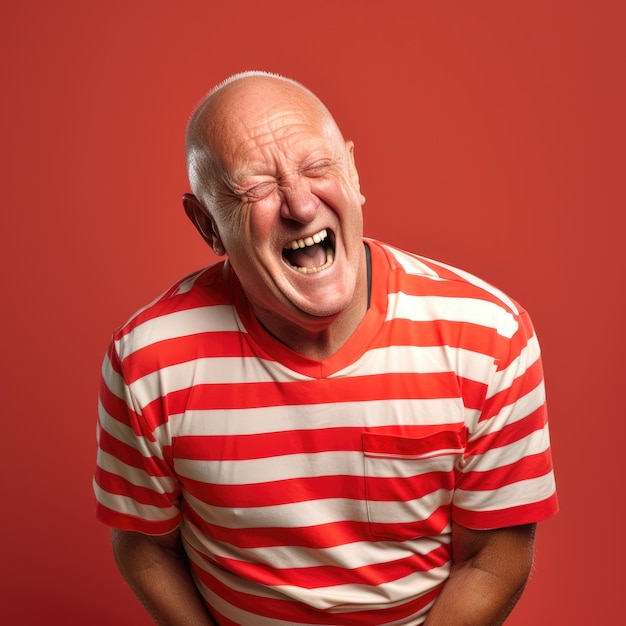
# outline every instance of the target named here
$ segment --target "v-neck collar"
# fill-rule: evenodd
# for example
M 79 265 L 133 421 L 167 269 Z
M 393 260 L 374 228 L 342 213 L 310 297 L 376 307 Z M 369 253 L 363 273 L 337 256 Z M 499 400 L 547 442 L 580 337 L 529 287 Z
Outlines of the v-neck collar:
M 233 302 L 243 331 L 253 350 L 259 357 L 279 362 L 282 366 L 304 376 L 312 378 L 326 378 L 331 377 L 357 360 L 364 353 L 384 321 L 387 308 L 388 261 L 385 253 L 376 242 L 365 238 L 364 243 L 370 252 L 371 264 L 371 283 L 369 307 L 364 317 L 348 340 L 336 353 L 325 359 L 319 360 L 304 356 L 293 350 L 272 336 L 257 320 L 236 276 L 230 267 Z

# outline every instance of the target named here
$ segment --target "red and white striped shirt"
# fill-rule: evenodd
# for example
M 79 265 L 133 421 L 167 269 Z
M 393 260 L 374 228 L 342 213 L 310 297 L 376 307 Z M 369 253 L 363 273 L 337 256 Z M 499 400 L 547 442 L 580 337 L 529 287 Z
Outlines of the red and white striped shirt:
M 297 354 L 267 334 L 254 317 L 228 262 L 217 264 L 182 280 L 117 331 L 104 362 L 98 426 L 98 462 L 94 484 L 99 518 L 111 526 L 151 534 L 164 534 L 179 527 L 198 587 L 219 624 L 285 626 L 289 624 L 420 625 L 450 572 L 450 520 L 478 530 L 536 522 L 555 513 L 557 506 L 551 459 L 539 346 L 527 313 L 497 289 L 460 270 L 368 240 L 372 262 L 371 306 L 359 327 L 338 353 L 321 362 Z

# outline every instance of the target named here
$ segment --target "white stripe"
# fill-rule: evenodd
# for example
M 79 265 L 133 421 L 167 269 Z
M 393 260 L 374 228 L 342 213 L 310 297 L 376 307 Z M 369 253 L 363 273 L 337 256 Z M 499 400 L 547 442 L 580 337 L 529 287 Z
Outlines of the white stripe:
M 163 395 L 196 385 L 211 384 L 228 384 L 265 383 L 276 384 L 311 380 L 311 378 L 291 371 L 279 364 L 254 357 L 214 357 L 197 359 L 162 368 L 134 381 L 129 387 L 141 406 L 145 406 Z M 486 385 L 493 376 L 494 367 L 493 360 L 490 356 L 471 351 L 449 347 L 427 347 L 393 346 L 369 351 L 356 362 L 333 375 L 332 378 L 344 377 L 354 373 L 364 376 L 399 373 L 415 373 L 420 374 L 454 372 L 458 376 L 470 378 Z
M 509 388 L 517 378 L 521 378 L 526 372 L 531 367 L 540 359 L 540 348 L 536 335 L 528 339 L 526 347 L 522 348 L 519 354 L 505 369 L 495 372 L 485 398 L 489 398 L 503 390 Z
M 349 476 L 363 476 L 363 452 L 338 451 L 312 454 L 293 454 L 284 456 L 244 460 L 223 460 L 209 461 L 182 459 L 175 459 L 175 471 L 179 476 L 197 479 L 201 477 L 208 483 L 228 485 L 239 484 L 250 485 L 308 477 L 322 477 L 342 475 Z
M 227 571 L 203 560 L 192 551 L 190 556 L 196 565 L 210 573 L 222 583 L 237 593 L 281 600 L 300 602 L 319 610 L 336 615 L 340 623 L 341 615 L 356 612 L 389 608 L 405 604 L 418 597 L 446 579 L 449 573 L 449 564 L 430 570 L 427 575 L 416 572 L 396 581 L 392 581 L 375 586 L 369 585 L 348 584 L 308 589 L 289 585 L 279 586 L 264 586 L 253 583 L 232 575 Z M 200 582 L 199 588 L 210 605 L 234 622 L 240 624 L 246 624 L 280 626 L 293 626 L 293 622 L 286 622 L 258 615 L 234 606 L 215 594 Z M 415 615 L 399 620 L 383 623 L 387 626 L 416 624 L 421 622 Z M 301 626 L 305 622 L 297 622 Z
M 174 480 L 166 476 L 153 476 L 141 469 L 128 465 L 106 452 L 99 451 L 97 457 L 97 465 L 102 469 L 110 473 L 124 478 L 133 485 L 151 490 L 159 494 L 170 493 L 174 492 L 177 486 Z
M 425 347 L 409 346 L 390 346 L 373 349 L 367 352 L 353 364 L 336 373 L 333 377 L 339 377 L 348 376 L 353 374 L 374 376 L 382 374 L 405 373 L 417 373 L 422 374 L 452 372 L 461 377 L 469 378 L 487 384 L 493 375 L 494 363 L 492 356 L 468 350 L 449 346 L 429 346 Z
M 161 447 L 154 442 L 136 434 L 134 430 L 129 426 L 117 420 L 106 412 L 100 400 L 98 404 L 99 422 L 102 429 L 116 439 L 133 448 L 145 457 L 150 458 L 155 457 L 162 460 L 163 456 Z M 168 425 L 162 425 L 155 431 L 157 440 L 161 439 L 157 436 L 162 433 Z
M 405 502 L 399 501 L 375 501 L 371 500 L 365 501 L 369 512 L 370 521 L 381 524 L 387 524 L 400 523 L 419 526 L 421 522 L 428 519 L 435 511 L 451 502 L 453 491 L 444 489 L 439 489 L 419 498 Z
M 354 428 L 374 428 L 384 426 L 462 424 L 465 411 L 459 398 L 431 399 L 397 399 L 360 402 L 329 403 L 316 405 L 282 406 L 229 410 L 189 410 L 184 413 L 170 416 L 170 426 L 173 437 L 189 435 L 241 435 L 341 427 Z
M 175 459 L 175 470 L 178 475 L 196 480 L 202 479 L 208 483 L 228 485 L 249 485 L 310 477 L 363 476 L 364 452 L 358 451 L 338 451 L 296 454 L 244 460 L 209 460 Z M 449 470 L 454 454 L 422 459 L 370 459 L 369 462 L 377 465 L 377 475 L 389 477 L 414 476 L 432 471 Z
M 417 554 L 423 557 L 443 544 L 449 543 L 449 535 L 442 535 L 442 540 L 426 537 L 411 541 L 402 542 L 401 547 L 396 543 L 383 541 L 370 543 L 363 541 L 320 549 L 314 549 L 295 546 L 276 546 L 261 548 L 246 548 L 245 553 L 229 544 L 216 541 L 209 537 L 195 538 L 195 532 L 184 537 L 199 551 L 220 557 L 240 561 L 245 556 L 247 562 L 258 563 L 271 563 L 272 567 L 281 568 L 295 568 L 316 567 L 322 563 L 348 569 L 354 569 L 366 566 L 396 561 Z
M 489 283 L 471 273 L 439 261 L 416 255 L 385 245 L 382 246 L 390 251 L 403 268 L 410 274 L 433 276 L 438 276 L 432 268 L 425 263 L 428 263 L 446 270 L 455 274 L 461 279 L 484 290 L 501 301 L 517 315 L 519 314 L 519 310 L 513 301 L 503 292 Z
M 170 366 L 164 367 L 132 382 L 129 387 L 141 406 L 145 406 L 155 400 L 172 392 L 204 384 L 220 384 L 267 383 L 276 384 L 276 371 L 272 371 L 263 360 L 257 357 L 222 357 L 200 358 Z M 291 372 L 288 380 L 309 380 L 311 379 Z
M 364 584 L 342 584 L 326 587 L 320 587 L 311 589 L 287 585 L 273 587 L 294 598 L 299 599 L 309 605 L 337 616 L 366 610 L 389 609 L 395 606 L 402 605 L 429 591 L 435 586 L 445 581 L 449 573 L 448 564 L 437 568 L 433 568 L 426 573 L 418 571 L 399 579 L 375 586 Z
M 185 294 L 191 291 L 199 277 L 203 274 L 205 270 L 203 269 L 183 280 L 179 284 L 174 293 L 177 296 Z
M 553 474 L 549 473 L 540 477 L 520 481 L 494 490 L 472 491 L 456 490 L 454 500 L 455 504 L 461 508 L 473 511 L 496 511 L 527 504 L 534 504 L 550 497 L 555 492 L 555 483 Z
M 546 426 L 521 439 L 505 446 L 491 448 L 485 452 L 479 455 L 469 457 L 464 468 L 464 472 L 477 471 L 483 472 L 500 468 L 517 462 L 527 457 L 543 453 L 550 448 L 548 426 Z
M 368 518 L 366 507 L 371 511 L 377 523 L 418 523 L 426 519 L 440 507 L 451 501 L 451 490 L 439 489 L 422 497 L 406 502 L 379 502 L 342 498 L 330 498 L 266 506 L 233 508 L 216 506 L 207 504 L 188 493 L 184 496 L 193 509 L 208 523 L 231 529 L 260 528 L 298 528 L 349 521 L 366 522 Z
M 478 277 L 466 271 L 437 261 L 432 261 L 441 267 L 453 272 L 466 281 L 484 290 L 504 303 L 509 308 L 513 311 L 515 315 L 519 315 L 520 312 L 514 301 L 503 292 L 489 283 Z
M 208 523 L 231 529 L 260 528 L 299 528 L 313 525 L 326 524 L 349 521 L 367 521 L 364 501 L 341 498 L 330 498 L 322 501 L 318 500 L 258 507 L 239 508 L 222 507 L 209 505 L 186 493 L 185 498 L 193 509 Z
M 396 260 L 409 275 L 417 275 L 440 280 L 446 280 L 441 278 L 432 267 L 421 260 L 426 258 L 407 253 L 395 248 L 385 245 L 384 247 L 391 252 Z
M 109 509 L 122 514 L 138 517 L 147 521 L 164 521 L 176 518 L 178 514 L 178 510 L 174 507 L 163 508 L 139 503 L 128 497 L 110 493 L 100 488 L 94 481 L 93 487 L 96 498 L 99 503 Z
M 395 319 L 406 319 L 414 321 L 429 322 L 440 320 L 471 323 L 494 329 L 497 333 L 506 338 L 512 337 L 518 329 L 518 323 L 514 316 L 496 304 L 487 301 L 471 298 L 431 296 L 415 296 L 399 292 L 389 295 L 386 322 Z
M 497 432 L 505 427 L 525 418 L 545 404 L 546 399 L 544 383 L 539 383 L 536 387 L 524 395 L 513 399 L 513 403 L 503 406 L 501 410 L 491 418 L 479 423 L 475 429 L 470 428 L 474 435 L 478 436 L 489 433 Z
M 215 306 L 200 307 L 166 314 L 138 325 L 130 332 L 119 339 L 115 343 L 116 349 L 123 359 L 136 351 L 158 342 L 200 333 L 235 331 L 240 331 L 231 305 L 217 305 Z
M 200 581 L 196 579 L 196 584 L 208 604 L 235 624 L 261 626 L 295 626 L 292 622 L 264 617 L 236 607 L 215 593 Z M 244 585 L 245 580 L 238 577 L 229 576 L 222 570 L 211 567 L 198 556 L 191 553 L 190 557 L 198 567 L 210 573 L 225 585 L 237 593 L 255 596 L 262 598 L 271 598 L 286 600 L 284 596 L 275 592 L 270 594 L 271 588 L 258 585 L 254 586 L 249 583 Z M 320 626 L 317 624 L 309 624 L 302 622 L 298 622 L 298 626 Z
M 107 387 L 112 394 L 124 402 L 126 406 L 132 409 L 129 405 L 128 391 L 124 380 L 122 377 L 113 367 L 108 354 L 107 354 L 103 360 L 101 372 L 103 380 L 106 382 Z

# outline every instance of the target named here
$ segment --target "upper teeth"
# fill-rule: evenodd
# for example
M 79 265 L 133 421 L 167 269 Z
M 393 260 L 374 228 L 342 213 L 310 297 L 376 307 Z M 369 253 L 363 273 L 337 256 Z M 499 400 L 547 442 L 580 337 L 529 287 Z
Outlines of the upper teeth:
M 297 250 L 295 249 L 311 246 L 322 241 L 328 237 L 326 229 L 324 229 L 311 236 L 305 238 L 292 241 L 285 245 L 284 247 L 288 249 Z

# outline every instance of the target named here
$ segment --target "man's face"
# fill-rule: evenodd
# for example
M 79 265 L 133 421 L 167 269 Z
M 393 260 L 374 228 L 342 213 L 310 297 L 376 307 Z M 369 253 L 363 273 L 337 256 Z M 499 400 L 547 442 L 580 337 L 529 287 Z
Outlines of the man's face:
M 364 200 L 360 193 L 351 142 L 345 142 L 329 116 L 306 93 L 288 85 L 284 94 L 269 93 L 247 94 L 236 99 L 236 112 L 229 107 L 224 120 L 213 127 L 212 144 L 221 164 L 215 199 L 219 208 L 213 213 L 218 234 L 239 279 L 260 320 L 271 328 L 286 321 L 303 327 L 319 325 L 356 306 L 355 299 L 363 298 L 364 270 L 362 235 L 362 205 Z

